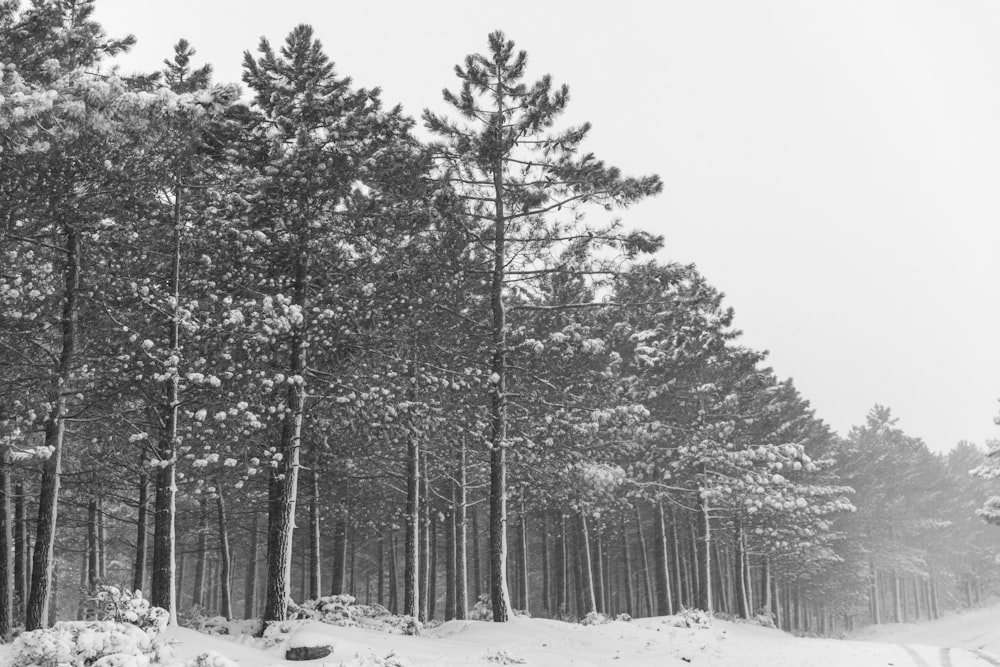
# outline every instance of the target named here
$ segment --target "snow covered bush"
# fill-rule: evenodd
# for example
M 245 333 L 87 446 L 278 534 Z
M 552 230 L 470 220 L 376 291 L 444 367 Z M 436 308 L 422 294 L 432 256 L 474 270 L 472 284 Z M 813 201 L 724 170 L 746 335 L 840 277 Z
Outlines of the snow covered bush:
M 183 662 L 172 663 L 166 667 L 239 667 L 239 663 L 226 657 L 215 651 L 207 651 Z
M 488 594 L 481 594 L 475 603 L 468 613 L 469 620 L 487 621 L 488 622 L 493 620 L 492 605 Z
M 296 620 L 311 620 L 342 627 L 362 626 L 396 634 L 419 635 L 422 624 L 414 617 L 394 615 L 382 605 L 377 604 L 359 605 L 352 595 L 335 595 L 307 601 L 290 609 L 290 618 Z
M 697 628 L 709 628 L 712 624 L 711 616 L 704 611 L 696 609 L 682 609 L 679 613 L 672 616 L 665 617 L 663 621 L 666 624 L 674 627 Z
M 103 613 L 104 619 L 119 623 L 129 624 L 137 627 L 154 638 L 158 637 L 166 627 L 169 621 L 169 612 L 159 607 L 154 607 L 142 595 L 140 589 L 133 592 L 120 589 L 114 586 L 100 586 L 95 597 Z
M 511 664 L 524 664 L 528 663 L 525 659 L 512 656 L 504 649 L 499 649 L 495 652 L 488 652 L 486 658 L 486 662 L 490 663 L 506 665 Z
M 410 667 L 408 662 L 393 652 L 391 652 L 383 658 L 378 657 L 373 654 L 364 657 L 358 656 L 349 661 L 339 663 L 341 667 Z
M 586 614 L 583 619 L 581 619 L 580 623 L 585 626 L 598 625 L 609 623 L 611 619 L 607 616 L 601 613 L 595 611 L 591 611 Z
M 159 658 L 161 646 L 152 635 L 134 625 L 109 621 L 92 622 L 59 622 L 51 628 L 23 633 L 15 640 L 9 657 L 2 667 L 148 667 L 150 661 Z

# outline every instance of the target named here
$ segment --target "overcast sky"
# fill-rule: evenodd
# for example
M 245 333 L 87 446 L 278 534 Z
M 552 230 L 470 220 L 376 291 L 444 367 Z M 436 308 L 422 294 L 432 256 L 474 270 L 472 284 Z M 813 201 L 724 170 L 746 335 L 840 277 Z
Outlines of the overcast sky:
M 664 259 L 694 264 L 728 296 L 747 345 L 769 350 L 778 376 L 791 377 L 822 418 L 844 435 L 876 403 L 891 406 L 902 428 L 942 452 L 964 438 L 983 444 L 1000 433 L 993 423 L 1000 391 L 1000 4 L 993 0 L 684 0 L 591 2 L 524 1 L 314 2 L 304 0 L 97 0 L 97 15 L 111 35 L 134 33 L 140 43 L 122 63 L 125 70 L 155 69 L 179 37 L 187 38 L 221 81 L 239 81 L 242 51 L 255 49 L 261 35 L 278 44 L 297 23 L 312 24 L 338 69 L 361 86 L 381 86 L 385 99 L 416 115 L 426 106 L 441 111 L 440 89 L 456 87 L 452 67 L 472 51 L 485 51 L 487 33 L 500 28 L 529 53 L 529 75 L 549 74 L 572 90 L 568 122 L 591 121 L 595 127 L 587 148 L 629 174 L 659 173 L 665 193 L 624 213 L 625 222 L 665 235 Z

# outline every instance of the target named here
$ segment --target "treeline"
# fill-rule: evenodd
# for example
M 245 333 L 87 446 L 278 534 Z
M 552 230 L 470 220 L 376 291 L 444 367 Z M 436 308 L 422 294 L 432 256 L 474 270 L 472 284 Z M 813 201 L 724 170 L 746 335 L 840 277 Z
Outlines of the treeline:
M 337 73 L 309 27 L 299 26 L 277 49 L 265 40 L 244 58 L 245 95 L 193 64 L 194 49 L 181 40 L 161 72 L 124 76 L 106 64 L 135 40 L 108 38 L 92 19 L 93 1 L 37 0 L 24 9 L 0 2 L 0 503 L 0 635 L 90 613 L 86 599 L 101 582 L 140 588 L 174 615 L 195 606 L 213 613 L 282 620 L 295 600 L 345 592 L 421 619 L 464 618 L 479 598 L 477 612 L 504 621 L 517 609 L 570 619 L 593 613 L 666 614 L 693 607 L 746 617 L 769 613 L 782 627 L 826 632 L 858 620 L 930 614 L 981 594 L 993 577 L 995 542 L 973 513 L 986 490 L 966 474 L 984 455 L 969 445 L 941 458 L 898 431 L 883 408 L 842 441 L 819 420 L 795 388 L 764 365 L 765 354 L 742 346 L 723 298 L 693 267 L 651 261 L 662 240 L 603 217 L 662 190 L 657 177 L 629 177 L 581 149 L 590 126 L 558 127 L 569 93 L 551 79 L 526 80 L 526 56 L 499 32 L 455 69 L 460 88 L 444 95 L 453 115 L 423 114 L 430 141 L 416 139 L 413 120 Z

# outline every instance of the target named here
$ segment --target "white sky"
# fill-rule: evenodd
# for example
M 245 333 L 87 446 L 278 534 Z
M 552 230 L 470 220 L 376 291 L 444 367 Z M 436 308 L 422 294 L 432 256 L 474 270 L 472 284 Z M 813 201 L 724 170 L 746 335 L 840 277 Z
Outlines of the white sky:
M 892 407 L 902 428 L 942 452 L 964 438 L 981 443 L 1000 434 L 993 422 L 1000 390 L 1000 4 L 993 0 L 704 0 L 567 2 L 555 0 L 310 2 L 305 0 L 97 0 L 97 15 L 111 35 L 135 33 L 140 43 L 122 63 L 126 70 L 157 68 L 182 36 L 198 50 L 197 61 L 213 63 L 218 81 L 239 81 L 242 51 L 255 49 L 262 34 L 277 46 L 297 23 L 311 23 L 340 71 L 365 87 L 381 86 L 387 104 L 401 103 L 414 116 L 427 106 L 441 111 L 440 89 L 457 87 L 452 68 L 470 52 L 486 50 L 486 34 L 499 27 L 529 53 L 529 77 L 548 73 L 572 89 L 568 122 L 591 121 L 595 127 L 587 148 L 631 174 L 659 173 L 666 192 L 624 213 L 626 223 L 666 235 L 664 258 L 697 265 L 728 296 L 747 345 L 771 350 L 771 362 L 779 376 L 791 376 L 822 417 L 843 434 L 877 402 Z

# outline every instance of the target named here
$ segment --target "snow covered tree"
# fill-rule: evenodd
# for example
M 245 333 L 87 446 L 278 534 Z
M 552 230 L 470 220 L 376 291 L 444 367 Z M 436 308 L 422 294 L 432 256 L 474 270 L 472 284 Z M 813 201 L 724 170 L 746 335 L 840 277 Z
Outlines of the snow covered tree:
M 507 582 L 507 473 L 509 374 L 508 356 L 510 327 L 508 305 L 511 278 L 541 275 L 539 261 L 561 245 L 581 238 L 645 251 L 656 247 L 655 241 L 645 234 L 622 235 L 617 224 L 595 229 L 581 224 L 577 206 L 593 202 L 606 207 L 625 206 L 661 191 L 658 177 L 629 178 L 579 149 L 589 130 L 589 124 L 563 130 L 553 129 L 569 102 L 568 87 L 555 87 L 548 75 L 533 83 L 525 82 L 526 52 L 515 50 L 515 44 L 498 31 L 490 34 L 487 53 L 470 55 L 454 70 L 462 83 L 458 94 L 445 90 L 444 99 L 459 115 L 461 122 L 425 110 L 424 123 L 440 140 L 435 146 L 440 179 L 452 185 L 466 203 L 468 212 L 466 231 L 486 251 L 484 264 L 476 273 L 490 285 L 488 329 L 490 333 L 490 555 L 493 619 L 503 623 L 512 615 Z

